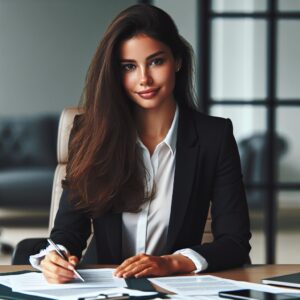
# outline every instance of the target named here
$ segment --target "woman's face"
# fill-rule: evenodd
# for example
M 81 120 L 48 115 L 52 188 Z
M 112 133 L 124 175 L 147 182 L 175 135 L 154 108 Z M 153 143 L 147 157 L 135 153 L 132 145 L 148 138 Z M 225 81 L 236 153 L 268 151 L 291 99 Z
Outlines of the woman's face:
M 123 85 L 127 94 L 140 108 L 147 109 L 157 109 L 169 104 L 174 101 L 173 92 L 175 84 L 175 72 L 180 67 L 179 62 L 176 62 L 169 47 L 155 39 L 143 34 L 140 34 L 121 43 L 120 50 L 120 61 L 123 81 Z

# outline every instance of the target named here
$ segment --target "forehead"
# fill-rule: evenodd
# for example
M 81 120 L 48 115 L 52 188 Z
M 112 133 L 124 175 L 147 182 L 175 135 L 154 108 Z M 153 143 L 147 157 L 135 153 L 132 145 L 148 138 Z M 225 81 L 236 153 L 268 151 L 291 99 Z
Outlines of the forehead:
M 161 51 L 168 55 L 172 55 L 169 47 L 163 43 L 153 38 L 143 34 L 139 34 L 122 42 L 120 45 L 120 51 L 119 51 L 121 59 L 132 59 L 137 60 L 146 58 L 154 53 Z

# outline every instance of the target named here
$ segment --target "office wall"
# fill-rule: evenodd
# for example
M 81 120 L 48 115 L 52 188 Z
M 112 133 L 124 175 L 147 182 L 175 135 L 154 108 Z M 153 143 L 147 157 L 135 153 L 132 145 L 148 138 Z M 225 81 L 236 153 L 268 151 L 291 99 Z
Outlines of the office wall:
M 153 3 L 156 6 L 164 10 L 172 17 L 176 24 L 181 35 L 191 44 L 195 51 L 196 51 L 197 44 L 197 0 L 184 0 L 186 1 L 178 0 L 154 0 Z
M 176 24 L 178 28 L 179 32 L 191 45 L 194 51 L 195 55 L 195 61 L 196 65 L 195 70 L 195 87 L 197 90 L 197 79 L 198 63 L 196 54 L 198 50 L 197 24 L 198 20 L 197 11 L 197 0 L 184 0 L 186 1 L 178 0 L 154 0 L 152 4 L 164 10 L 172 17 Z
M 43 112 L 55 113 L 61 111 L 65 106 L 76 105 L 79 101 L 87 69 L 92 56 L 105 29 L 111 20 L 119 11 L 128 6 L 137 3 L 131 0 L 0 0 L 0 115 L 28 115 Z

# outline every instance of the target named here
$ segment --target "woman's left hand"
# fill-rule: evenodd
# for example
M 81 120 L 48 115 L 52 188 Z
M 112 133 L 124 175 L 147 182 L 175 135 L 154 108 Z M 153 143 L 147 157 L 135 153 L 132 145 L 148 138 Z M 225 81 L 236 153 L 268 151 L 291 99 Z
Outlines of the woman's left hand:
M 126 278 L 133 277 L 140 278 L 138 277 L 155 276 L 167 276 L 176 273 L 187 273 L 191 272 L 196 269 L 195 265 L 190 259 L 180 254 L 167 255 L 163 256 L 153 256 L 142 253 L 127 259 L 117 268 L 114 274 L 115 276 L 120 277 Z

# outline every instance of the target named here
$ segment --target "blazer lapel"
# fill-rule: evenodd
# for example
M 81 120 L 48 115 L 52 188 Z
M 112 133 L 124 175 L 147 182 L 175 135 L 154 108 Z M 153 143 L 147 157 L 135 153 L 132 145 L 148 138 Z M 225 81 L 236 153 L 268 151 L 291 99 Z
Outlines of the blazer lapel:
M 166 248 L 166 253 L 170 252 L 172 248 L 182 224 L 190 198 L 194 179 L 195 178 L 194 174 L 196 169 L 196 165 L 198 153 L 198 138 L 192 114 L 186 109 L 181 109 L 179 115 L 179 120 L 177 137 L 176 160 L 175 175 L 174 180 L 173 195 L 171 211 L 168 233 Z

